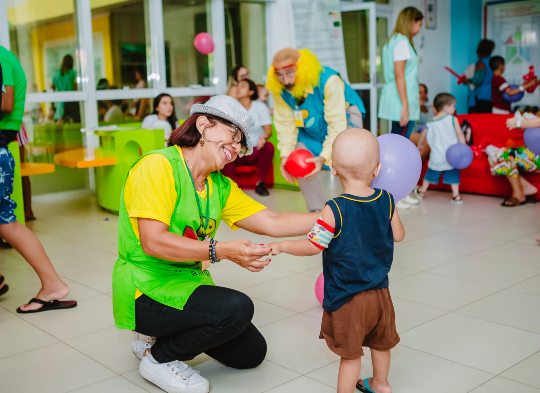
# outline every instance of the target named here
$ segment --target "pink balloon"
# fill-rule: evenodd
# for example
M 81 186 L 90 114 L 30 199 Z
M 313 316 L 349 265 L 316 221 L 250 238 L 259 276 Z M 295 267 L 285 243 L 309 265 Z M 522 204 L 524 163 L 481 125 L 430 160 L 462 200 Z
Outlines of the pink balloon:
M 324 295 L 324 277 L 322 272 L 321 272 L 316 281 L 315 286 L 315 295 L 320 305 L 321 304 L 322 306 Z
M 209 33 L 203 32 L 198 34 L 197 34 L 194 39 L 194 46 L 196 50 L 205 55 L 207 55 L 213 52 L 214 50 L 214 43 L 212 37 Z

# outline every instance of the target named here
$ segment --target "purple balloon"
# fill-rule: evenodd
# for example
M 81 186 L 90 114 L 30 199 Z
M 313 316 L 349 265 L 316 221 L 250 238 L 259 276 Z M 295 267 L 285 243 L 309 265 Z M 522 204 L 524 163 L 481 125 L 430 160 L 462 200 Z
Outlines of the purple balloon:
M 446 152 L 446 159 L 451 166 L 456 169 L 464 169 L 468 167 L 472 163 L 473 159 L 473 153 L 471 149 L 468 145 L 457 143 L 449 147 Z
M 524 92 L 519 92 L 518 94 L 514 95 L 510 95 L 505 92 L 504 91 L 502 95 L 504 100 L 509 103 L 512 103 L 520 101 L 523 97 L 524 96 Z M 519 87 L 519 85 L 510 85 L 508 86 L 512 89 L 518 89 Z
M 422 165 L 421 158 L 417 148 L 409 139 L 397 134 L 386 134 L 378 137 L 380 152 L 381 169 L 377 177 L 374 178 L 371 187 L 378 188 L 386 190 L 391 193 L 396 202 L 408 195 L 414 188 L 417 184 L 420 176 Z
M 529 129 L 525 129 L 524 136 L 524 140 L 525 146 L 535 154 L 540 156 L 540 128 L 527 128 Z

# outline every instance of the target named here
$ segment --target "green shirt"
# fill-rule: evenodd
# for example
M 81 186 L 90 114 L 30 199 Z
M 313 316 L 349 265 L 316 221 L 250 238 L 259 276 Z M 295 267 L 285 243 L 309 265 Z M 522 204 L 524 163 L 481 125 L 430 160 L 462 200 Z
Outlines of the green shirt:
M 145 254 L 130 222 L 122 191 L 120 206 L 118 229 L 119 236 L 118 249 L 119 255 L 113 271 L 113 311 L 116 327 L 123 329 L 135 330 L 135 296 L 137 290 L 156 301 L 170 307 L 181 310 L 194 290 L 201 285 L 215 285 L 208 270 L 201 271 L 201 261 L 185 262 L 174 262 L 161 259 Z M 169 160 L 172 168 L 178 197 L 170 222 L 169 231 L 180 236 L 190 237 L 188 233 L 200 233 L 200 229 L 206 217 L 206 201 L 200 200 L 204 212 L 199 212 L 196 199 L 197 195 L 184 162 L 176 147 L 172 146 L 149 154 L 162 154 Z M 223 209 L 231 191 L 230 180 L 218 172 L 211 173 L 213 188 L 209 202 L 209 236 L 213 237 L 219 225 Z M 199 236 L 199 240 L 205 239 Z
M 13 111 L 10 113 L 4 113 L 0 122 L 0 130 L 6 130 L 19 131 L 20 129 L 23 117 L 25 105 L 26 91 L 26 79 L 24 71 L 17 57 L 10 51 L 1 45 L 0 45 L 0 62 L 3 72 L 4 86 L 11 86 L 14 90 L 14 102 Z

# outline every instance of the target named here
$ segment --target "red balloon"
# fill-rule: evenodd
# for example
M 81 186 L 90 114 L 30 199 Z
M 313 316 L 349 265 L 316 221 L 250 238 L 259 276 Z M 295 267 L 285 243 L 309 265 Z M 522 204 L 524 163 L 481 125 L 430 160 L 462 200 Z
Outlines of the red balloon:
M 297 178 L 302 178 L 312 172 L 316 167 L 314 163 L 310 162 L 306 162 L 306 159 L 314 157 L 312 153 L 305 149 L 296 149 L 289 155 L 285 163 L 285 168 L 288 173 Z
M 210 34 L 205 32 L 201 32 L 203 33 L 200 33 L 195 36 L 193 44 L 197 51 L 198 51 L 202 54 L 207 55 L 213 52 L 214 50 L 214 42 Z

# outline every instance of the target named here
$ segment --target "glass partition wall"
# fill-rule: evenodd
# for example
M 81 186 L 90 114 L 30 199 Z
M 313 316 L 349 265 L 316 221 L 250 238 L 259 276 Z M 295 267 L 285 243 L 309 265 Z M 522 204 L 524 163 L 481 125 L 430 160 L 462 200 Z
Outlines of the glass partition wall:
M 265 2 L 236 0 L 4 0 L 0 0 L 0 44 L 7 47 L 17 55 L 25 71 L 27 82 L 26 110 L 23 124 L 31 142 L 26 149 L 26 160 L 37 162 L 53 162 L 54 155 L 69 149 L 98 146 L 98 140 L 92 133 L 98 126 L 128 124 L 132 126 L 140 123 L 143 117 L 152 111 L 152 98 L 165 91 L 175 98 L 178 119 L 188 116 L 190 103 L 204 96 L 225 93 L 228 73 L 238 63 L 246 63 L 257 82 L 262 82 L 267 65 L 266 52 Z M 74 169 L 72 175 L 57 166 L 56 173 L 35 177 L 33 194 L 56 192 L 93 186 L 91 172 Z M 199 32 L 209 32 L 213 38 L 215 46 L 213 53 L 204 55 L 196 51 L 193 44 L 194 38 Z M 86 179 L 90 172 L 90 183 Z

